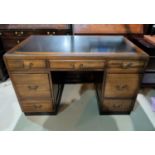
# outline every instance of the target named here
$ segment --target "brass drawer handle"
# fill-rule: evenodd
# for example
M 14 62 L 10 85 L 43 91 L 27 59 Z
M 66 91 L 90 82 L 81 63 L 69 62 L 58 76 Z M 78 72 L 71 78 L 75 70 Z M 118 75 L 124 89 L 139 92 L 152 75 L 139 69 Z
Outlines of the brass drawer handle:
M 18 32 L 16 30 L 15 35 L 18 35 Z
M 24 62 L 24 68 L 26 69 L 30 69 L 33 65 L 33 63 L 28 62 Z
M 71 64 L 72 68 L 77 69 L 75 68 L 79 69 L 78 68 L 82 69 L 84 66 L 83 64 L 77 65 L 76 66 L 73 62 L 73 64 Z
M 31 85 L 27 87 L 31 90 L 37 90 L 39 86 L 35 85 Z
M 75 64 L 71 64 L 72 68 L 74 69 L 75 68 Z
M 114 103 L 113 108 L 121 108 L 121 105 L 117 105 L 115 104 Z
M 2 32 L 0 32 L 0 37 L 2 34 Z
M 20 42 L 20 40 L 17 40 L 17 44 L 21 43 Z
M 39 109 L 42 108 L 42 105 L 38 105 L 34 104 L 33 106 L 35 109 Z
M 55 35 L 55 32 L 52 32 L 53 35 Z
M 116 85 L 116 89 L 119 91 L 123 91 L 128 89 L 128 85 Z
M 83 63 L 82 65 L 81 63 L 79 67 L 82 69 L 84 67 Z
M 19 32 L 18 33 L 16 30 L 15 35 L 20 36 L 24 34 L 24 32 L 23 31 Z
M 50 32 L 48 30 L 47 35 L 50 35 Z
M 132 65 L 132 63 L 123 63 L 122 66 L 123 69 L 127 69 L 131 67 Z

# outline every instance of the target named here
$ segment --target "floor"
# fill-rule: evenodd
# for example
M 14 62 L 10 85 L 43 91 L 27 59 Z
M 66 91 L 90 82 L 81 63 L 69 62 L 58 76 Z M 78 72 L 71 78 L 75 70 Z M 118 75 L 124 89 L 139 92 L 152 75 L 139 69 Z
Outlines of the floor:
M 155 130 L 155 116 L 154 112 L 150 109 L 150 97 L 155 95 L 155 90 L 151 89 L 141 91 L 138 96 L 133 112 L 129 115 L 99 115 L 96 97 L 93 85 L 88 84 L 80 85 L 82 84 L 72 85 L 65 85 L 61 102 L 61 106 L 58 115 L 54 116 L 47 115 L 41 116 L 26 116 L 22 113 L 20 108 L 14 91 L 10 80 L 5 81 L 7 82 L 0 83 L 0 130 L 7 130 L 24 131 L 22 130 L 31 131 L 136 131 Z M 148 109 L 146 105 L 149 107 Z

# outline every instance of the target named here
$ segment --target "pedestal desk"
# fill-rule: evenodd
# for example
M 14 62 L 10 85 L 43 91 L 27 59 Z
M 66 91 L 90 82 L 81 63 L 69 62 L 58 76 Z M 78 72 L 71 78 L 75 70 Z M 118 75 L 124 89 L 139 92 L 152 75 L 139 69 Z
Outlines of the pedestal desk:
M 131 42 L 122 36 L 75 36 L 31 36 L 4 55 L 5 62 L 17 96 L 22 110 L 26 114 L 57 114 L 58 111 L 64 84 L 69 83 L 94 83 L 96 90 L 99 110 L 100 114 L 129 114 L 133 108 L 137 94 L 139 90 L 144 70 L 148 62 L 149 56 L 143 51 Z

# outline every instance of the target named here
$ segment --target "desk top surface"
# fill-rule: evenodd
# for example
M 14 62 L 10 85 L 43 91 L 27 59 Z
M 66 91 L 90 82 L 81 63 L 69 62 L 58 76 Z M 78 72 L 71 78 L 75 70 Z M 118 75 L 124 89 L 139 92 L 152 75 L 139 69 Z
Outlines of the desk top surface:
M 70 53 L 83 52 L 88 53 L 92 52 L 90 53 L 106 53 L 113 52 L 111 53 L 122 52 L 126 52 L 135 53 L 136 51 L 136 46 L 126 39 L 125 37 L 121 36 L 31 36 L 23 43 L 17 48 L 14 50 L 17 52 L 53 52 L 60 53 L 58 52 Z

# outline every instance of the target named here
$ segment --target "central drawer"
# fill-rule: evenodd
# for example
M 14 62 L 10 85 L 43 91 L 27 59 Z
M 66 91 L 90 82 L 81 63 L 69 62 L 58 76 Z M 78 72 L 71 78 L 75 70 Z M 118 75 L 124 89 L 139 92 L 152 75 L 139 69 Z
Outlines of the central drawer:
M 84 61 L 76 60 L 77 61 L 65 60 L 50 60 L 49 63 L 51 69 L 54 70 L 64 69 L 77 70 L 82 69 L 80 70 L 85 69 L 103 69 L 105 65 L 105 62 L 103 61 L 94 60 L 90 61 L 92 60 L 88 61 L 89 60 Z
M 12 78 L 15 84 L 16 90 L 17 92 L 21 99 L 22 98 L 42 98 L 40 97 L 46 98 L 50 98 L 51 96 L 49 80 L 48 74 L 12 74 Z
M 104 96 L 107 97 L 134 97 L 136 95 L 139 88 L 140 76 L 139 74 L 107 74 L 106 81 L 105 89 L 105 93 Z

